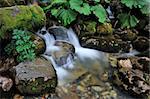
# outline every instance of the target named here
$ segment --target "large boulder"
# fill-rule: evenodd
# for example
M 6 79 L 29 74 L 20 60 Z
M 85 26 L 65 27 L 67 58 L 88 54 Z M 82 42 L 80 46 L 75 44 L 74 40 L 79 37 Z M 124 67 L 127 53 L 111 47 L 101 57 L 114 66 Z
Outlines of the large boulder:
M 41 94 L 50 92 L 54 92 L 55 88 L 57 85 L 57 78 L 56 73 L 51 63 L 45 59 L 41 57 L 39 58 L 37 58 L 31 62 L 25 62 L 21 63 L 14 68 L 16 88 L 23 94 Z
M 124 52 L 129 52 L 129 51 L 131 47 L 130 48 L 130 43 L 123 41 L 120 39 L 116 39 L 115 37 L 111 36 L 98 37 L 92 36 L 94 37 L 83 37 L 81 40 L 82 46 L 89 48 L 91 48 L 102 51 L 107 52 L 113 53 Z
M 40 7 L 36 5 L 25 6 L 21 5 L 22 6 L 16 6 L 0 8 L 0 18 L 1 16 L 0 21 L 0 39 L 5 38 L 7 38 L 9 36 L 13 29 L 18 28 L 26 28 L 28 30 L 32 31 L 37 30 L 42 27 L 44 26 L 45 20 L 46 19 L 45 14 L 41 7 Z

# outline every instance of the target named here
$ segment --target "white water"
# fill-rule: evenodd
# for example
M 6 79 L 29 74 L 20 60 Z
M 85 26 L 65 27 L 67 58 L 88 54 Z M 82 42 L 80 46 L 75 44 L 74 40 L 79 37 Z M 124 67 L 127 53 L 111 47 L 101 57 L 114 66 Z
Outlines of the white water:
M 67 63 L 62 66 L 59 66 L 56 62 L 51 53 L 54 51 L 61 51 L 59 47 L 54 45 L 55 41 L 54 37 L 44 28 L 42 30 L 37 32 L 37 34 L 45 40 L 46 46 L 46 50 L 43 56 L 46 58 L 50 61 L 51 61 L 55 69 L 57 74 L 58 80 L 59 85 L 61 85 L 65 82 L 66 78 L 67 80 L 71 78 L 72 80 L 71 75 L 72 75 L 70 71 L 68 70 L 72 69 L 76 68 L 75 67 L 72 61 L 73 61 L 71 57 L 68 57 L 67 59 Z M 101 61 L 105 60 L 106 62 L 106 58 L 103 52 L 99 52 L 99 51 L 92 49 L 80 47 L 82 46 L 80 44 L 78 38 L 72 29 L 70 28 L 71 29 L 67 29 L 67 33 L 69 41 L 69 43 L 71 43 L 75 48 L 75 53 L 77 56 L 78 60 L 81 60 L 82 61 L 81 65 L 85 67 L 84 68 L 88 69 L 89 68 L 94 68 L 90 65 L 92 64 L 87 64 L 89 61 L 89 63 L 93 62 L 94 65 L 94 61 L 98 59 Z M 105 65 L 105 63 L 102 64 Z M 46 33 L 43 33 L 44 32 Z M 88 59 L 88 62 L 87 61 Z
M 70 41 L 70 43 L 72 43 L 73 44 L 75 48 L 75 52 L 77 55 L 81 60 L 85 60 L 87 58 L 93 59 L 97 59 L 100 58 L 100 57 L 102 53 L 99 52 L 99 51 L 92 49 L 80 47 L 82 46 L 80 44 L 78 38 L 72 29 L 70 29 L 72 28 L 68 29 L 67 34 L 68 32 L 68 37 Z
M 51 55 L 51 52 L 55 51 L 59 51 L 61 49 L 57 46 L 54 46 L 55 40 L 53 36 L 51 35 L 50 34 L 46 29 L 44 26 L 40 31 L 37 32 L 37 34 L 45 40 L 46 46 L 46 52 L 45 50 L 44 54 L 49 55 Z M 41 34 L 41 32 L 45 32 L 45 34 Z

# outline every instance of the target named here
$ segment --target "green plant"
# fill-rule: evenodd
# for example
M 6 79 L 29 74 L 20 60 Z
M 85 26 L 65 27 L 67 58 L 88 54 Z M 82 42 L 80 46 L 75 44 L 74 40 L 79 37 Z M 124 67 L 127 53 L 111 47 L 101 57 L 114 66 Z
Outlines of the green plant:
M 34 59 L 36 55 L 35 54 L 35 45 L 30 39 L 30 37 L 29 32 L 24 31 L 16 29 L 13 31 L 13 33 L 12 40 L 10 44 L 8 44 L 5 48 L 5 52 L 6 50 L 7 54 L 10 54 L 15 48 L 15 50 L 18 54 L 17 59 L 18 62 L 21 62 L 27 60 L 32 60 Z
M 120 20 L 121 25 L 123 28 L 128 27 L 126 28 L 135 27 L 139 21 L 134 15 L 131 15 L 126 13 L 122 13 L 118 15 L 118 17 Z
M 118 15 L 118 17 L 120 21 L 121 25 L 123 28 L 128 27 L 126 28 L 135 27 L 139 21 L 137 17 L 136 16 L 132 14 L 131 16 L 130 12 L 133 10 L 131 9 L 140 9 L 138 10 L 142 12 L 141 13 L 146 15 L 150 14 L 150 9 L 149 11 L 150 7 L 149 8 L 150 4 L 150 1 L 148 0 L 121 0 L 122 5 L 123 4 L 130 9 L 129 13 L 122 13 Z
M 92 1 L 95 3 L 92 5 L 91 5 L 86 1 L 88 0 L 52 0 L 50 5 L 43 9 L 46 11 L 51 11 L 51 14 L 60 20 L 65 26 L 76 20 L 78 14 L 88 15 L 93 14 L 97 17 L 99 22 L 104 23 L 106 20 L 106 16 L 107 18 L 106 12 L 102 5 L 100 4 L 100 0 L 96 0 Z

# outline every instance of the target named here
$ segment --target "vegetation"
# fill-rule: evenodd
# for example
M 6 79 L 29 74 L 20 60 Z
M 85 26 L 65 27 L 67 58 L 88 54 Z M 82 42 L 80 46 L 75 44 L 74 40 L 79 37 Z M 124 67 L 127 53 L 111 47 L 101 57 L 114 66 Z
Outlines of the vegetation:
M 66 26 L 70 24 L 77 19 L 77 16 L 82 15 L 89 16 L 93 14 L 94 15 L 97 17 L 99 22 L 101 23 L 105 23 L 107 18 L 107 14 L 105 8 L 102 6 L 105 6 L 105 4 L 110 4 L 112 0 L 77 0 L 51 0 L 50 5 L 44 8 L 45 11 L 48 12 L 52 12 L 50 13 L 63 23 L 64 26 Z M 136 9 L 140 11 L 138 12 L 141 12 L 141 14 L 146 15 L 150 14 L 149 5 L 150 5 L 150 1 L 148 0 L 118 0 L 123 9 L 125 8 L 126 9 L 127 7 L 127 10 L 124 10 L 124 12 L 118 13 L 117 12 L 117 17 L 122 28 L 132 28 L 136 26 L 139 22 L 140 20 L 136 14 L 136 13 L 132 12 Z
M 141 13 L 146 15 L 150 14 L 150 9 L 149 11 L 150 6 L 149 8 L 150 2 L 149 0 L 121 0 L 121 3 L 125 5 L 127 8 L 128 6 L 129 11 L 128 9 L 128 14 L 127 12 L 123 13 L 120 13 L 118 16 L 119 19 L 122 27 L 124 28 L 127 27 L 128 28 L 135 27 L 139 21 L 139 20 L 135 14 L 136 13 L 132 14 L 134 13 L 131 14 L 132 11 L 136 9 L 138 9 L 140 13 L 141 10 Z
M 97 17 L 99 22 L 103 23 L 105 22 L 107 17 L 106 12 L 102 5 L 100 4 L 100 0 L 94 0 L 93 3 L 93 4 L 88 3 L 88 1 L 86 0 L 52 0 L 50 5 L 44 8 L 45 11 L 50 11 L 52 15 L 59 19 L 65 26 L 69 25 L 69 24 L 77 19 L 77 16 L 81 14 L 82 15 L 87 15 L 85 16 L 93 14 Z
M 36 55 L 35 54 L 35 44 L 29 39 L 31 38 L 28 32 L 16 29 L 13 31 L 13 33 L 12 40 L 10 44 L 8 44 L 5 48 L 5 52 L 6 50 L 7 54 L 9 54 L 13 53 L 14 49 L 18 54 L 17 58 L 18 62 L 29 60 L 33 60 L 34 59 Z

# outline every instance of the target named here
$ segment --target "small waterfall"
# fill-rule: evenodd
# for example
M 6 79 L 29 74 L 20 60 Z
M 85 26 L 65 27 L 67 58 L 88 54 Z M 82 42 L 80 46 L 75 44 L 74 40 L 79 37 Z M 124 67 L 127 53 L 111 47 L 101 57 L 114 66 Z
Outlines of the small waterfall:
M 83 60 L 87 58 L 94 59 L 96 59 L 101 58 L 101 54 L 103 54 L 98 51 L 93 49 L 85 48 L 81 47 L 81 45 L 80 44 L 77 36 L 71 28 L 69 28 L 67 32 L 70 43 L 72 43 L 73 44 L 75 48 L 75 52 L 80 59 Z
M 53 65 L 56 71 L 57 76 L 59 80 L 63 80 L 69 73 L 68 71 L 61 67 L 58 67 L 55 61 L 52 56 L 45 55 L 41 55 L 44 57 L 50 61 L 51 61 L 51 62 Z
M 57 46 L 54 46 L 55 40 L 53 36 L 51 35 L 50 34 L 46 29 L 46 27 L 44 27 L 39 31 L 37 32 L 37 36 L 38 35 L 45 40 L 46 46 L 46 52 L 45 50 L 44 54 L 51 55 L 51 52 L 55 51 L 59 51 L 61 49 Z
M 54 34 L 51 34 L 44 28 L 41 30 L 37 32 L 37 36 L 38 35 L 44 39 L 46 44 L 46 50 L 43 55 L 44 57 L 50 61 L 53 65 L 56 71 L 58 79 L 58 84 L 61 85 L 65 84 L 65 83 L 69 82 L 75 78 L 73 77 L 76 77 L 73 73 L 81 71 L 81 69 L 79 68 L 85 68 L 85 70 L 87 70 L 98 73 L 104 70 L 100 67 L 102 63 L 104 67 L 105 66 L 107 65 L 107 61 L 106 57 L 104 53 L 93 49 L 85 48 L 81 47 L 77 36 L 71 28 L 69 29 L 62 30 L 60 29 L 65 29 L 58 26 L 59 30 L 64 31 L 66 31 L 65 32 L 61 34 L 66 35 L 67 39 L 65 38 L 64 37 L 64 41 L 61 42 L 65 42 L 65 41 L 70 43 L 74 46 L 75 50 L 75 54 L 77 55 L 76 60 L 73 60 L 73 58 L 72 54 L 67 54 L 66 57 L 56 57 L 55 58 L 54 53 L 57 54 L 62 51 L 62 47 L 57 46 L 55 45 L 58 40 L 59 42 L 59 39 L 56 39 L 55 41 Z M 76 65 L 75 67 L 73 61 L 76 61 Z M 62 35 L 58 35 L 56 36 L 61 36 Z M 56 28 L 53 29 L 56 30 Z M 78 68 L 77 70 L 75 69 Z M 56 37 L 58 38 L 60 37 Z M 78 64 L 80 65 L 77 65 Z M 61 65 L 63 66 L 60 66 Z M 77 71 L 78 70 L 80 71 Z

